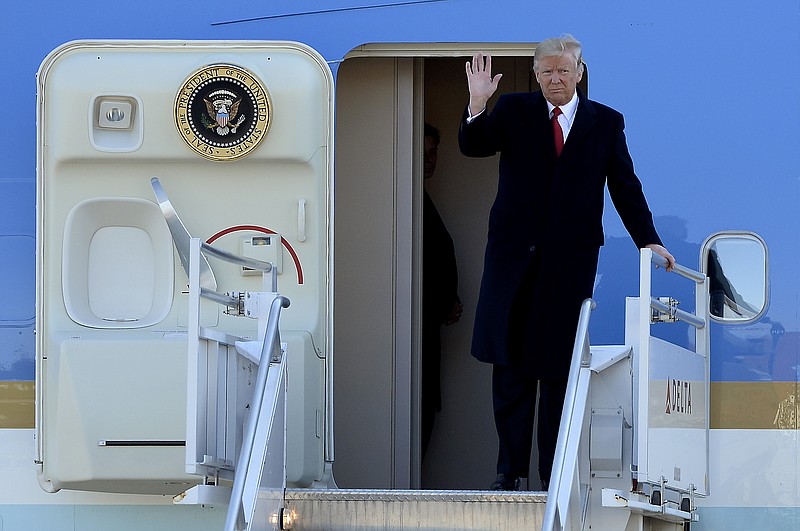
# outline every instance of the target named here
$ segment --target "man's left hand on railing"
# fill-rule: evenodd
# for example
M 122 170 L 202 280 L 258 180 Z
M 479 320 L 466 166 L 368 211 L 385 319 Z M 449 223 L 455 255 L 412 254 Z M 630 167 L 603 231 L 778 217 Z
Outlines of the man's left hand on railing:
M 647 244 L 646 247 L 667 260 L 667 266 L 666 268 L 667 272 L 671 272 L 675 265 L 675 258 L 666 248 L 661 245 L 657 244 Z

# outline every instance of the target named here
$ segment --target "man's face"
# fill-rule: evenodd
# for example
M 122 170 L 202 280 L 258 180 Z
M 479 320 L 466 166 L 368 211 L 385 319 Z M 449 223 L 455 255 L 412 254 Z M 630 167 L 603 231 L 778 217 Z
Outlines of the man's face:
M 582 78 L 582 69 L 579 69 L 571 53 L 557 56 L 544 57 L 537 61 L 537 66 L 535 70 L 535 77 L 541 88 L 544 95 L 549 102 L 556 106 L 564 105 L 570 101 L 575 92 L 577 84 Z
M 438 157 L 438 142 L 432 136 L 426 136 L 424 139 L 424 178 L 426 179 L 431 178 L 436 168 Z

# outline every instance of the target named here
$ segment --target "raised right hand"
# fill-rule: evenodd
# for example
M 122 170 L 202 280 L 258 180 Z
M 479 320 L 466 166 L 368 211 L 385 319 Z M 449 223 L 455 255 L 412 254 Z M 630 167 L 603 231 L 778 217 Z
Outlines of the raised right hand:
M 471 115 L 475 115 L 484 110 L 489 99 L 497 89 L 502 74 L 491 75 L 491 55 L 484 56 L 480 51 L 473 56 L 471 63 L 468 61 L 465 66 L 470 96 L 470 111 Z

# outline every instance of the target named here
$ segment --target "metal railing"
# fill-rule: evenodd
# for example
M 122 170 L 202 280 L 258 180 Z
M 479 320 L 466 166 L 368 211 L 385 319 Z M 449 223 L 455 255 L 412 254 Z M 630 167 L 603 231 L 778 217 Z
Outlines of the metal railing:
M 589 386 L 591 378 L 591 354 L 588 333 L 590 314 L 597 304 L 591 299 L 586 299 L 582 304 L 576 334 L 567 386 L 549 487 L 542 531 L 559 531 L 567 529 L 582 530 L 588 502 L 588 484 L 581 485 L 581 472 L 579 458 L 579 449 L 584 427 L 589 424 L 584 421 L 589 398 Z M 677 308 L 650 296 L 650 307 L 654 310 L 690 324 L 699 330 L 704 330 L 707 320 Z M 705 283 L 705 275 L 676 263 L 671 272 L 700 284 Z M 651 263 L 666 269 L 668 260 L 652 252 Z M 697 298 L 698 305 L 705 307 Z M 580 511 L 574 509 L 581 504 Z
M 272 430 L 276 417 L 285 420 L 277 409 L 282 402 L 279 395 L 284 385 L 286 360 L 281 349 L 279 326 L 281 309 L 290 307 L 289 299 L 278 294 L 271 302 L 266 320 L 260 351 L 258 369 L 251 399 L 249 420 L 245 424 L 226 518 L 225 531 L 233 531 L 248 527 L 253 517 L 270 436 L 284 436 L 284 430 Z M 188 269 L 190 284 L 191 313 L 195 316 L 194 324 L 199 334 L 199 298 L 204 298 L 230 308 L 242 305 L 240 299 L 234 295 L 199 286 L 205 260 L 201 258 L 201 250 L 224 261 L 271 273 L 273 291 L 277 291 L 276 269 L 270 263 L 243 257 L 214 248 L 196 238 L 190 238 L 188 248 Z M 285 467 L 285 453 L 280 466 Z M 280 475 L 285 479 L 285 472 Z M 266 440 L 256 440 L 260 437 Z
M 630 340 L 626 329 L 626 341 L 630 341 L 635 355 L 632 362 L 634 411 L 632 417 L 631 479 L 646 496 L 649 488 L 653 496 L 647 503 L 648 508 L 654 508 L 656 513 L 667 513 L 665 489 L 679 496 L 684 494 L 704 496 L 708 482 L 708 450 L 710 394 L 708 280 L 705 274 L 677 264 L 671 271 L 694 283 L 694 312 L 688 312 L 678 309 L 679 302 L 669 297 L 653 298 L 652 266 L 665 267 L 666 260 L 649 249 L 642 249 L 640 259 L 640 278 L 639 295 L 631 312 L 636 314 Z M 675 368 L 670 371 L 670 377 L 685 381 L 699 382 L 694 386 L 696 403 L 705 404 L 704 412 L 692 420 L 692 432 L 698 437 L 682 440 L 681 445 L 674 445 L 669 431 L 653 420 L 657 415 L 648 408 L 654 386 L 660 387 L 665 376 L 661 368 L 666 364 Z M 687 348 L 667 341 L 655 342 L 650 328 L 653 323 L 682 321 L 694 328 L 694 339 Z M 670 478 L 669 485 L 664 482 L 666 471 L 682 470 L 682 474 Z M 648 517 L 661 518 L 658 514 L 645 511 Z M 627 505 L 632 506 L 634 501 L 629 500 Z
M 263 405 L 268 386 L 268 373 L 278 368 L 272 364 L 281 361 L 280 337 L 278 328 L 281 309 L 289 307 L 290 302 L 286 297 L 278 296 L 273 301 L 270 308 L 267 331 L 263 341 L 259 367 L 251 404 L 250 421 L 246 423 L 241 449 L 236 467 L 236 471 L 224 531 L 235 531 L 240 521 L 250 521 L 254 507 L 245 507 L 243 501 L 246 495 L 250 500 L 255 500 L 261 474 L 263 455 L 255 455 L 256 435 L 259 431 L 259 423 L 267 420 L 271 425 L 273 418 L 262 419 Z M 266 450 L 266 440 L 257 446 Z M 267 430 L 272 434 L 272 430 Z
M 705 275 L 699 272 L 686 267 L 680 264 L 676 263 L 671 271 L 688 279 L 692 280 L 697 283 L 703 283 L 705 279 Z M 667 267 L 667 259 L 653 252 L 651 260 L 653 264 L 665 268 Z
M 650 302 L 650 307 L 658 313 L 667 315 L 675 319 L 688 323 L 696 328 L 701 329 L 706 326 L 706 320 L 690 312 L 679 309 L 675 306 L 664 302 L 656 298 L 651 297 Z M 701 273 L 676 263 L 672 272 L 684 277 L 698 284 L 704 284 L 706 276 Z M 652 252 L 651 262 L 658 266 L 666 268 L 667 264 L 666 258 Z
M 591 312 L 597 304 L 591 299 L 586 299 L 582 304 L 577 328 L 565 398 L 550 481 L 542 531 L 553 531 L 567 528 L 580 529 L 580 522 L 574 522 L 576 516 L 571 509 L 574 504 L 580 501 L 580 472 L 578 468 L 578 455 L 588 395 L 591 355 L 589 346 L 588 329 Z M 569 528 L 567 518 L 572 520 Z

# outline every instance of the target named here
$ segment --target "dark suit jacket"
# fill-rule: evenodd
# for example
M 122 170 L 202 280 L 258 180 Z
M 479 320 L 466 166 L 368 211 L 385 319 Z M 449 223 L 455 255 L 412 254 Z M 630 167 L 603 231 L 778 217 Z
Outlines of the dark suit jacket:
M 604 242 L 602 219 L 605 185 L 626 228 L 638 247 L 660 242 L 626 145 L 623 116 L 609 107 L 586 99 L 579 91 L 579 103 L 574 122 L 560 157 L 556 157 L 553 134 L 545 99 L 541 92 L 504 95 L 500 97 L 491 113 L 485 112 L 468 125 L 465 111 L 459 131 L 459 147 L 466 156 L 483 157 L 500 153 L 498 192 L 491 211 L 484 269 L 473 337 L 473 354 L 478 360 L 506 365 L 517 355 L 509 352 L 509 323 L 518 308 L 536 308 L 521 325 L 530 328 L 522 339 L 526 357 L 555 356 L 555 363 L 536 363 L 544 376 L 565 374 L 568 369 L 578 309 L 582 300 L 591 296 L 599 248 Z
M 427 192 L 423 189 L 423 269 L 422 292 L 422 398 L 423 418 L 426 414 L 441 410 L 441 386 L 440 382 L 441 362 L 441 328 L 458 300 L 458 271 L 453 241 L 436 207 Z

